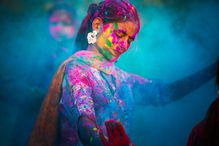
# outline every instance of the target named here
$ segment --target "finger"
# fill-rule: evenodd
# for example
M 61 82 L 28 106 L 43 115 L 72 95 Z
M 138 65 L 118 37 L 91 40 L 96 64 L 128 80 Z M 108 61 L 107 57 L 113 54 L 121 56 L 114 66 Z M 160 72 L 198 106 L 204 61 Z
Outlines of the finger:
M 127 140 L 126 141 L 131 143 L 130 139 L 125 131 L 124 127 L 122 125 L 118 120 L 117 123 L 117 129 L 123 140 Z
M 107 146 L 108 145 L 108 141 L 106 137 L 104 135 L 102 131 L 100 131 L 99 134 L 99 136 L 104 146 Z
M 105 124 L 108 136 L 110 142 L 111 141 L 114 139 L 113 128 L 112 123 L 115 121 L 111 120 L 109 120 L 105 122 Z
M 114 135 L 114 139 L 117 138 L 115 139 L 120 139 L 122 137 L 119 127 L 118 122 L 115 122 L 114 125 L 113 129 Z
M 118 120 L 117 123 L 117 128 L 119 131 L 121 135 L 127 135 L 123 126 Z

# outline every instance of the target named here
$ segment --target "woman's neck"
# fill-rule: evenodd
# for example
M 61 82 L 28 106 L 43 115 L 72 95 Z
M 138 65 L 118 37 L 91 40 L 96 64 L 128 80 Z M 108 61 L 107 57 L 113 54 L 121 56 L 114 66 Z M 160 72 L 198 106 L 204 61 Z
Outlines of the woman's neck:
M 98 49 L 97 45 L 95 44 L 91 44 L 93 45 L 88 45 L 87 50 L 90 51 L 91 51 L 101 54 Z
M 114 62 L 116 61 L 111 61 L 106 58 L 104 54 L 105 53 L 102 53 L 100 48 L 98 48 L 97 44 L 91 44 L 93 45 L 88 45 L 87 50 L 90 51 L 95 52 L 95 53 L 100 55 L 105 59 L 110 62 Z

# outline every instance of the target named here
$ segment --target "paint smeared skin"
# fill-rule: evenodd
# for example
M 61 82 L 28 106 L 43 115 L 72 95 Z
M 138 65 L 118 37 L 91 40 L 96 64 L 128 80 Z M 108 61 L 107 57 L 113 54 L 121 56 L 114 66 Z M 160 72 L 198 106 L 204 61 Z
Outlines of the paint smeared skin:
M 130 46 L 131 43 L 134 39 L 138 32 L 138 27 L 134 22 L 128 21 L 127 22 L 123 22 L 109 23 L 103 26 L 103 28 L 101 32 L 97 41 L 97 44 L 99 52 L 108 60 L 112 62 L 115 62 L 120 56 L 122 54 L 126 51 L 127 51 Z

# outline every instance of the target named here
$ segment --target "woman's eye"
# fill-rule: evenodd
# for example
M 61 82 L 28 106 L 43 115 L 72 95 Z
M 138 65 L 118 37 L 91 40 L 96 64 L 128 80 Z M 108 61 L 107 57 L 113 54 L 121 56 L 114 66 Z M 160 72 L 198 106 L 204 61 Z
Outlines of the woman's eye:
M 125 36 L 125 33 L 121 31 L 116 31 L 116 35 L 121 38 L 121 37 Z
M 134 41 L 134 39 L 130 38 L 129 38 L 128 41 L 129 44 L 132 44 L 130 43 Z

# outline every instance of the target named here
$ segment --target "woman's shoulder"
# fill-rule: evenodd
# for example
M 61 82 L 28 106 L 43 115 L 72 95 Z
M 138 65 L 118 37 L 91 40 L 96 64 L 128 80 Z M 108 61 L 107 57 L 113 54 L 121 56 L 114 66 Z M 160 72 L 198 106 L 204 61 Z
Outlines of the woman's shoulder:
M 117 77 L 118 78 L 121 80 L 126 81 L 127 81 L 130 76 L 130 74 L 124 70 L 117 66 L 114 67 L 113 75 L 114 73 Z
M 78 70 L 78 71 L 80 70 L 84 72 L 86 72 L 90 70 L 90 67 L 81 57 L 74 54 L 71 56 L 62 63 L 65 65 L 66 65 L 66 70 Z
M 72 57 L 68 60 L 67 65 L 69 67 L 73 67 L 78 69 L 81 68 L 89 68 L 89 67 L 86 63 L 81 60 L 80 59 L 80 58 L 74 56 L 70 56 Z

